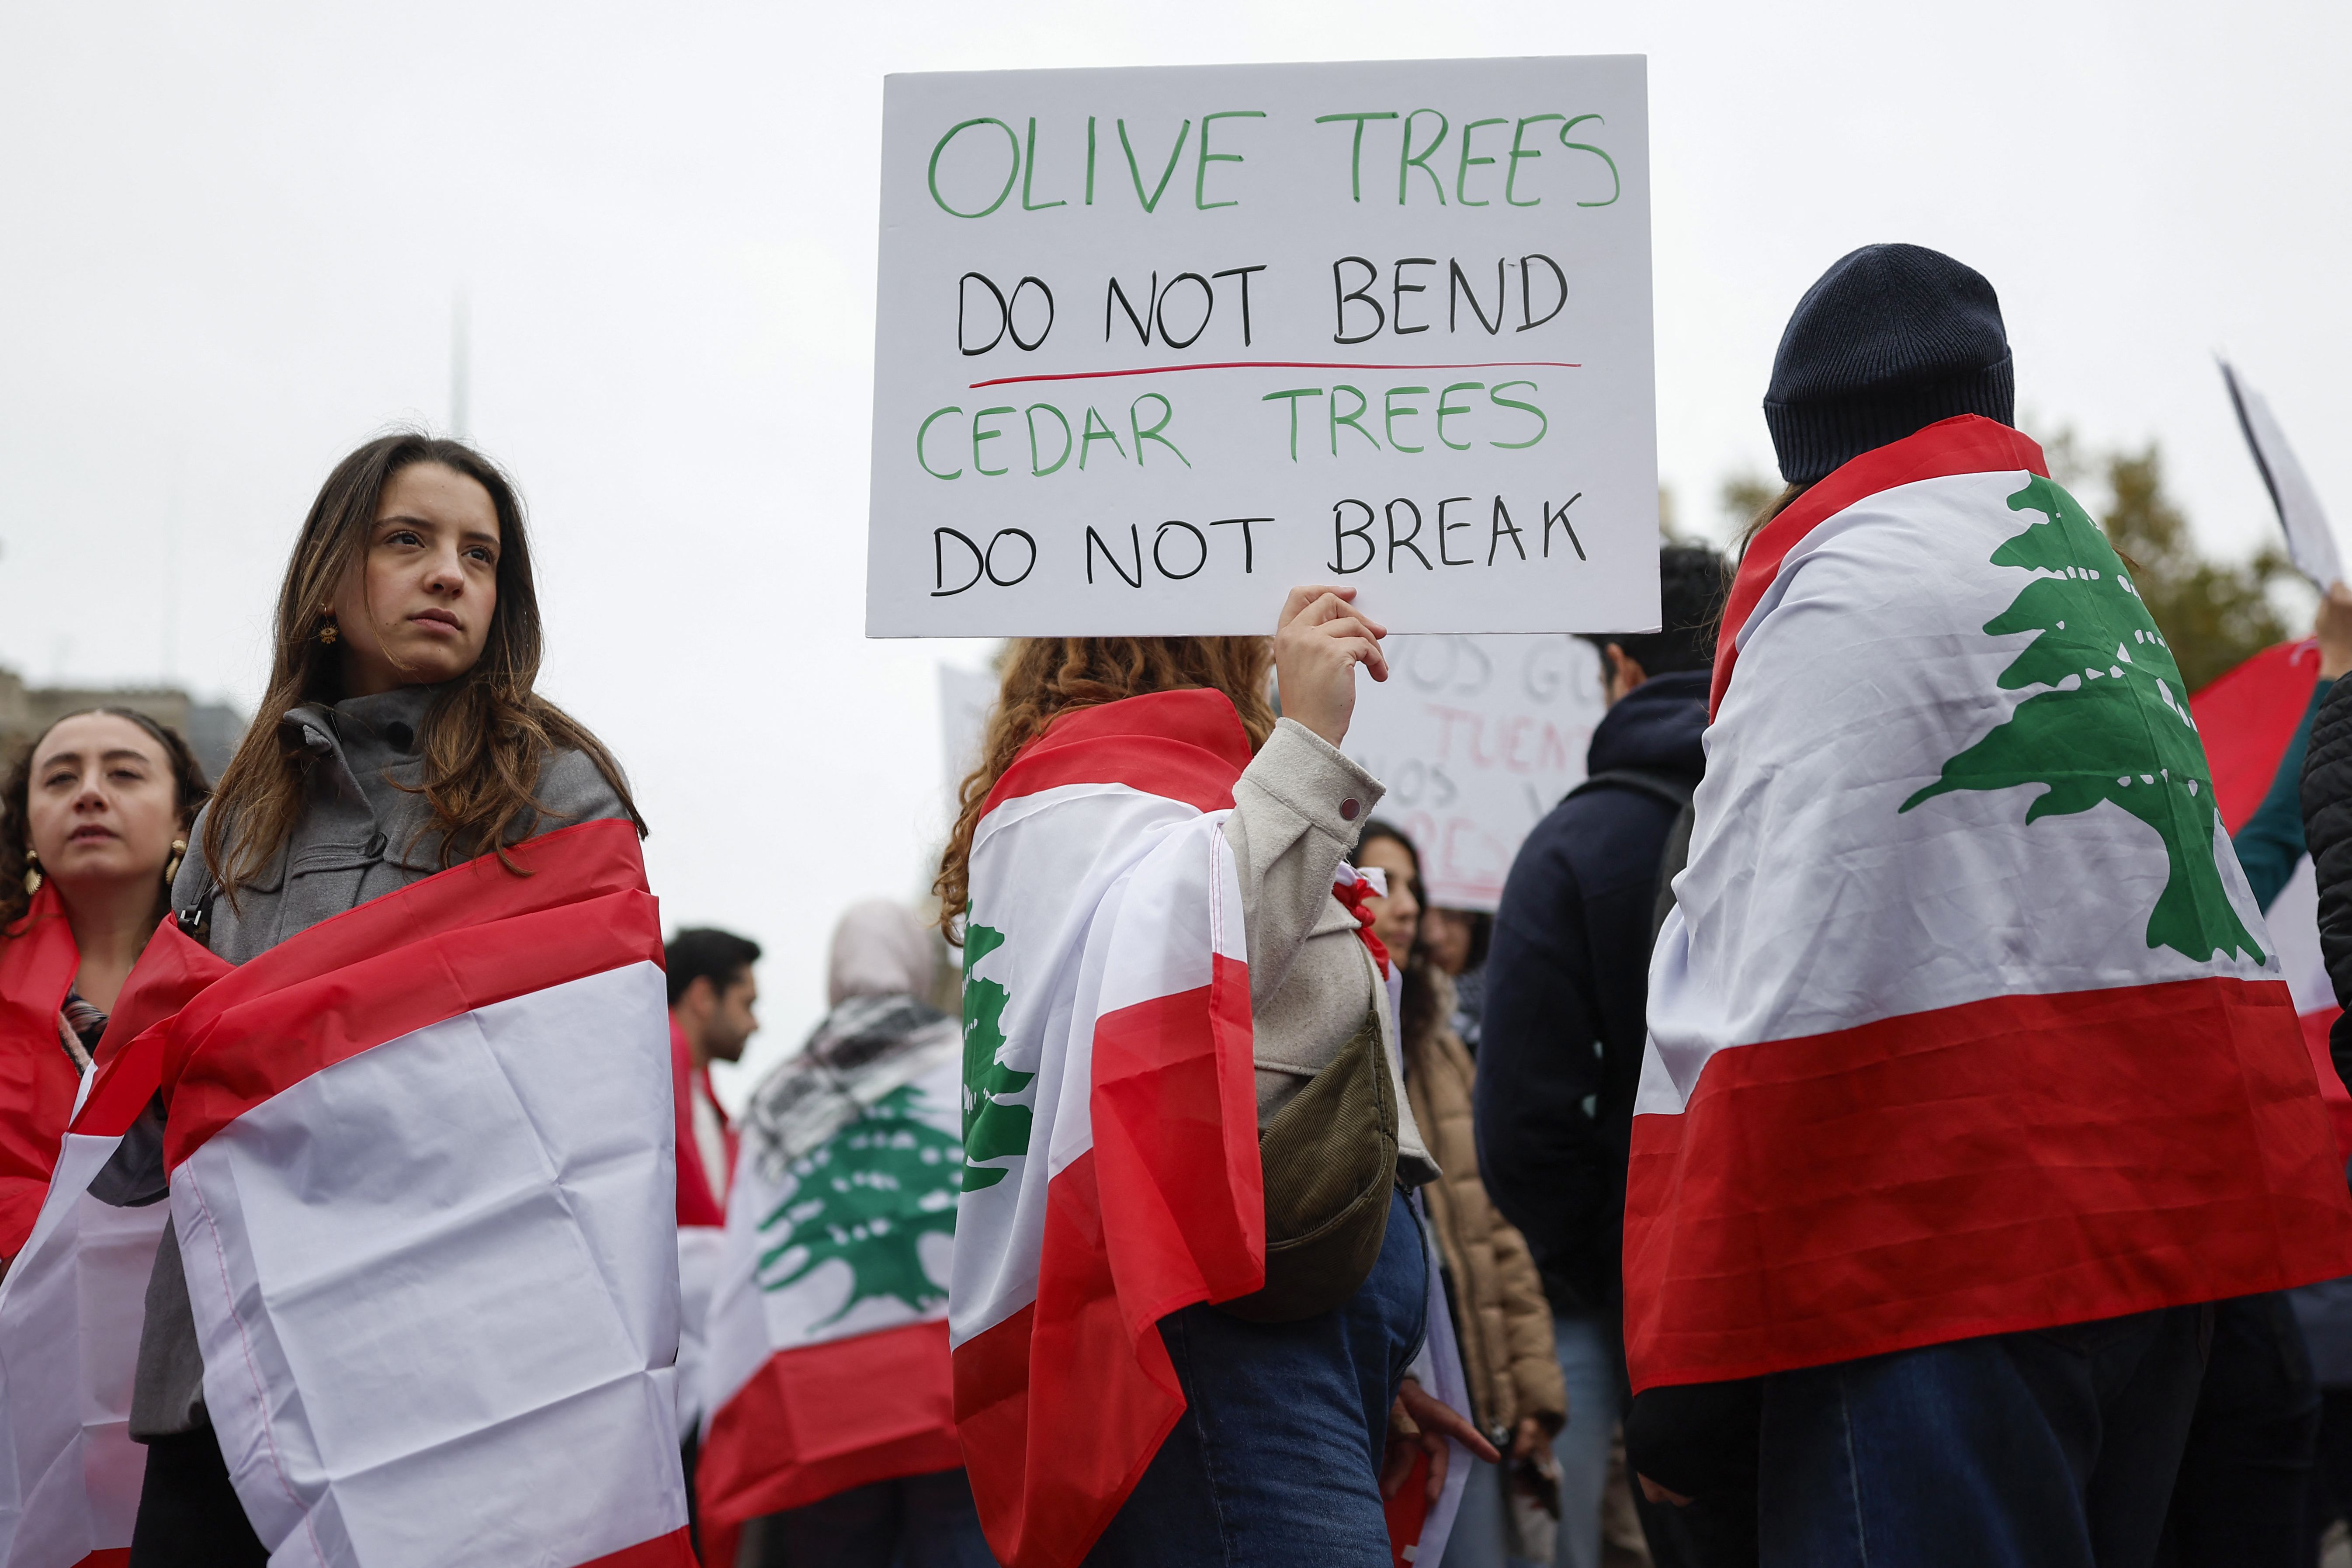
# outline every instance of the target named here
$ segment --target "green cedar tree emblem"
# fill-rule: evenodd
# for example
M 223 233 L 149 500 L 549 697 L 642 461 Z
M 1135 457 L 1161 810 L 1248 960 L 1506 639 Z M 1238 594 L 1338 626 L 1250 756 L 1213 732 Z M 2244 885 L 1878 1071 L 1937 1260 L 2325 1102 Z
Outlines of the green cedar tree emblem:
M 972 975 L 972 966 L 1004 943 L 1003 932 L 976 923 L 966 926 L 963 998 L 964 1155 L 962 1191 L 977 1191 L 995 1184 L 1006 1176 L 1011 1165 L 992 1163 L 1027 1154 L 1034 1114 L 1027 1105 L 1009 1103 L 1004 1097 L 1026 1092 L 1036 1074 L 1016 1071 L 996 1059 L 1003 1043 L 1003 1015 L 1010 997 L 1004 986 Z
M 851 1291 L 838 1310 L 812 1327 L 822 1328 L 840 1320 L 863 1300 L 889 1298 L 921 1314 L 945 1300 L 947 1293 L 927 1272 L 920 1258 L 920 1238 L 928 1234 L 952 1237 L 956 1215 L 958 1143 L 919 1114 L 926 1097 L 919 1085 L 907 1084 L 881 1098 L 860 1119 L 791 1165 L 795 1187 L 759 1225 L 764 1243 L 756 1274 L 762 1289 L 774 1292 L 795 1284 L 824 1263 L 838 1258 L 851 1268 Z
M 2197 961 L 2242 950 L 2262 963 L 2264 957 L 2225 892 L 2214 854 L 2217 811 L 2204 749 L 2188 710 L 2178 668 L 2113 547 L 2078 503 L 2053 481 L 2038 476 L 2007 500 L 2011 510 L 2038 515 L 1992 553 L 1991 563 L 2033 573 L 2008 609 L 1982 627 L 1989 636 L 2039 632 L 1999 678 L 2002 688 L 2047 687 L 2017 705 L 2006 721 L 1943 765 L 1940 779 L 1904 802 L 1903 812 L 1948 791 L 1998 791 L 2028 783 L 2044 784 L 2024 820 L 2076 814 L 2109 800 L 2158 833 L 2167 851 L 2169 875 L 2147 921 L 2147 945 L 2170 947 Z

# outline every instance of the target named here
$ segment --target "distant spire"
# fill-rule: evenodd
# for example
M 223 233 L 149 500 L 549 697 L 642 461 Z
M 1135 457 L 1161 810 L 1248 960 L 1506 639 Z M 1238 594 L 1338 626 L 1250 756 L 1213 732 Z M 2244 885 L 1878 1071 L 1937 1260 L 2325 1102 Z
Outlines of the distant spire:
M 451 321 L 450 390 L 450 428 L 453 435 L 461 439 L 468 437 L 470 426 L 470 323 L 469 299 L 462 286 L 453 291 Z

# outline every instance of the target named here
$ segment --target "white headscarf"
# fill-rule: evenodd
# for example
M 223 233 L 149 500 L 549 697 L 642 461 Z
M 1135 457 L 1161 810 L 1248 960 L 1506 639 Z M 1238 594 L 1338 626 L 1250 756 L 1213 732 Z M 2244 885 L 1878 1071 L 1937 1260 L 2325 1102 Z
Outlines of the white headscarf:
M 908 908 L 891 900 L 876 900 L 855 904 L 842 915 L 831 940 L 827 1005 L 836 1007 L 852 997 L 908 994 L 929 1002 L 939 969 L 939 945 Z

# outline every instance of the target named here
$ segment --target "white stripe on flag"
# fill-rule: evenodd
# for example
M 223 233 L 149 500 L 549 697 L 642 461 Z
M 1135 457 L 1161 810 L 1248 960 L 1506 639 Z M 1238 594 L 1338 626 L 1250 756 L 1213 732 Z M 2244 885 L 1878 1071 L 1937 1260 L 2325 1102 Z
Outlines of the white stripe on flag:
M 1113 911 L 1148 919 L 1142 906 L 1126 910 L 1128 879 L 1174 835 L 1204 819 L 1190 804 L 1113 783 L 1061 785 L 1003 802 L 975 829 L 971 863 L 976 922 L 1004 933 L 1004 944 L 974 963 L 970 976 L 1005 987 L 1001 1060 L 1014 1070 L 1037 1074 L 1026 1092 L 1034 1115 L 1029 1152 L 1003 1182 L 962 1194 L 959 1210 L 951 1342 L 958 1344 L 1009 1317 L 1034 1299 L 1049 1181 L 1092 1146 L 1091 1089 L 1093 1031 L 1112 947 Z M 1132 1001 L 1137 977 L 1123 970 L 1117 983 Z M 1207 983 L 1204 952 L 1195 984 Z
M 1719 1049 L 1808 1036 L 2014 994 L 2078 992 L 2221 975 L 2278 978 L 2279 964 L 2224 956 L 2203 962 L 2148 943 L 2149 911 L 2168 879 L 2167 847 L 2157 831 L 2112 803 L 2027 823 L 2040 784 L 1942 794 L 1906 807 L 1943 769 L 2045 687 L 2001 689 L 2000 679 L 2033 636 L 1986 634 L 2036 574 L 1992 563 L 1993 552 L 2042 515 L 2008 505 L 2028 477 L 1993 471 L 1921 480 L 1875 494 L 1818 524 L 1790 552 L 1742 629 L 1739 665 L 1706 738 L 1710 767 L 1697 792 L 1689 863 L 1651 960 L 1648 1049 L 1634 1113 L 1680 1113 L 1706 1062 Z M 2212 850 L 2227 898 L 2268 953 L 2270 942 L 2218 821 Z M 1936 616 L 1921 616 L 1922 595 L 1886 591 L 1895 573 L 1937 584 Z M 2175 721 L 2186 724 L 2185 694 L 2166 686 Z
M 127 1418 L 147 1281 L 168 1211 L 163 1205 L 119 1210 L 88 1195 L 87 1185 L 115 1151 L 120 1138 L 68 1135 L 36 1226 L 0 1288 L 0 1562 L 6 1568 L 68 1568 L 91 1552 L 128 1547 L 143 1479 L 145 1449 L 127 1437 Z
M 247 1512 L 278 1564 L 565 1565 L 582 1563 L 675 1531 L 685 1523 L 673 1390 L 678 1310 L 666 994 L 659 969 L 643 962 L 476 1010 L 345 1059 L 289 1087 L 218 1131 L 174 1172 L 171 1194 L 205 1365 L 205 1399 Z

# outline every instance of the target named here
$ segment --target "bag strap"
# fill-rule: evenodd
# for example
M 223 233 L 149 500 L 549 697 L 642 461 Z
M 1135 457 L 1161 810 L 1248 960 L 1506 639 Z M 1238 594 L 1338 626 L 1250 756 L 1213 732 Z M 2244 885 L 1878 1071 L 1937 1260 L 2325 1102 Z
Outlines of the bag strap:
M 1695 805 L 1686 799 L 1674 820 L 1663 847 L 1655 887 L 1652 923 L 1652 935 L 1654 948 L 1668 913 L 1676 906 L 1673 880 L 1686 867 L 1695 817 Z
M 1575 798 L 1595 789 L 1614 785 L 1646 794 L 1678 809 L 1691 804 L 1696 781 L 1681 774 L 1640 768 L 1611 769 L 1590 776 L 1570 791 L 1563 800 Z
M 1675 877 L 1686 867 L 1695 816 L 1694 798 L 1696 781 L 1683 775 L 1643 769 L 1612 769 L 1591 776 L 1562 798 L 1573 798 L 1593 789 L 1613 785 L 1645 794 L 1675 808 L 1675 814 L 1662 848 L 1654 897 L 1652 935 L 1654 943 L 1675 901 L 1672 886 Z

